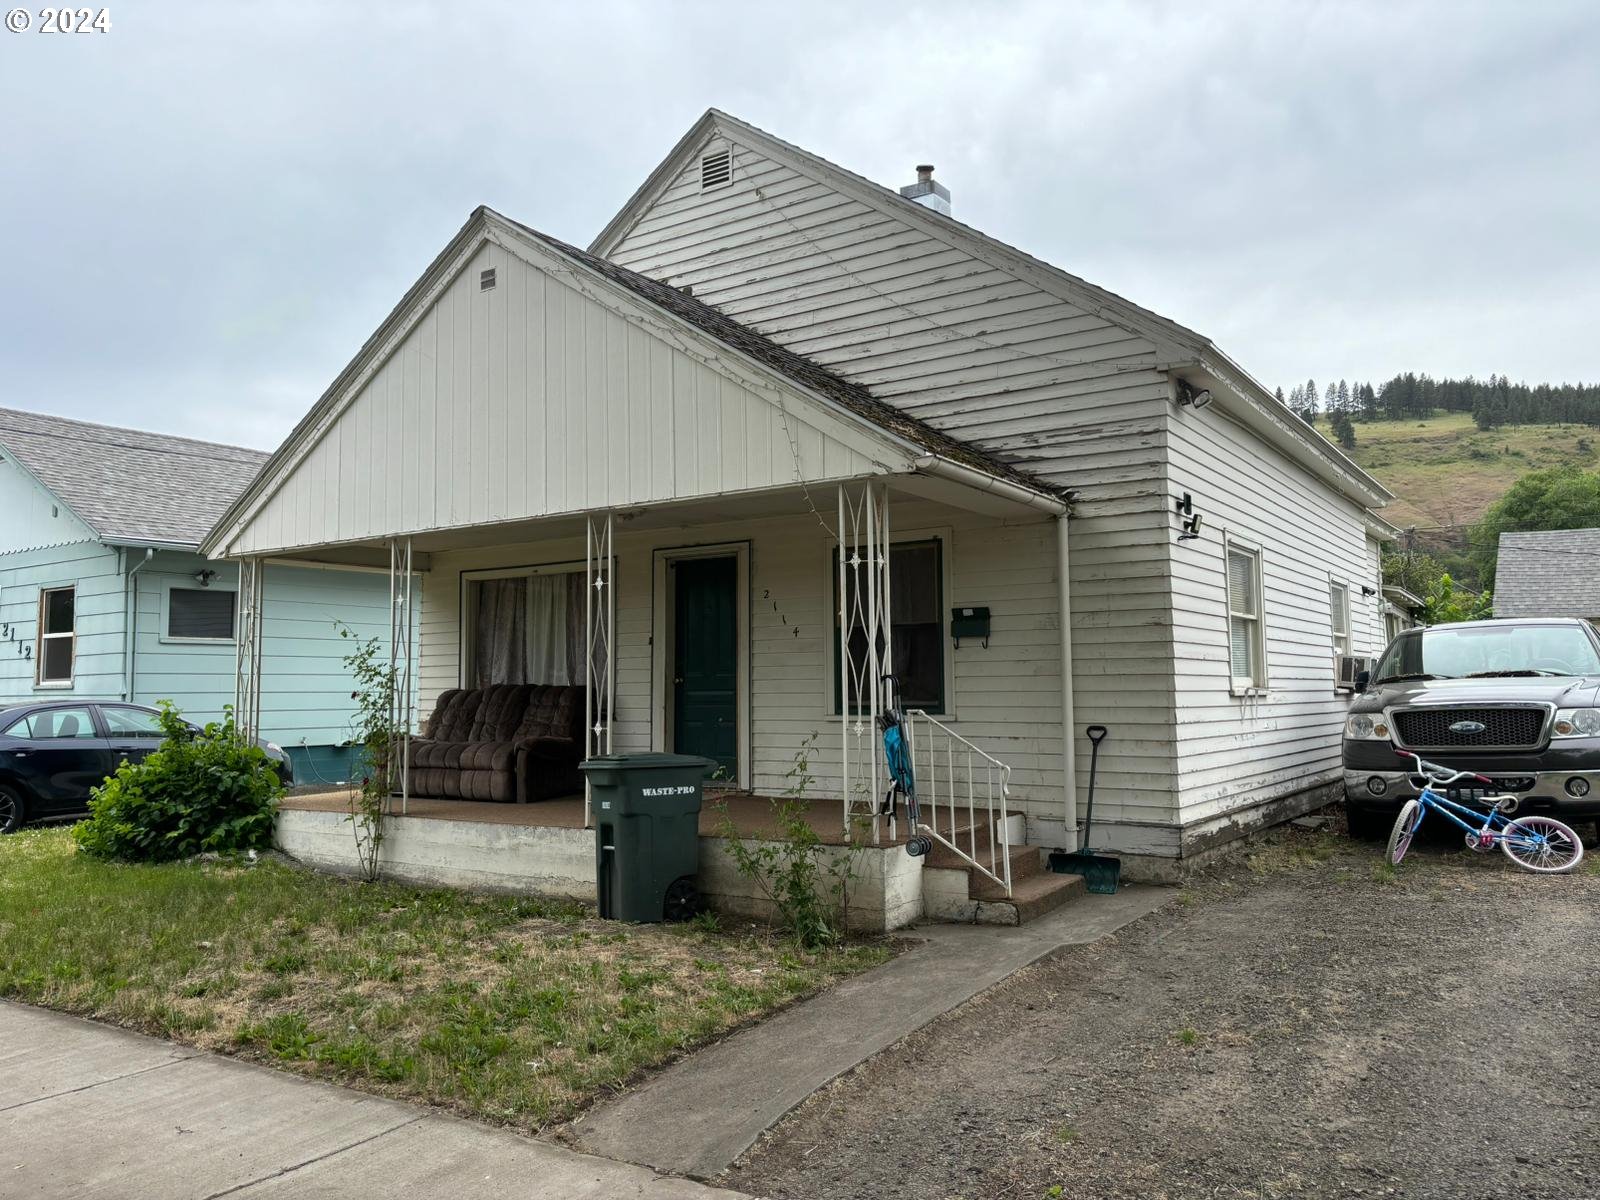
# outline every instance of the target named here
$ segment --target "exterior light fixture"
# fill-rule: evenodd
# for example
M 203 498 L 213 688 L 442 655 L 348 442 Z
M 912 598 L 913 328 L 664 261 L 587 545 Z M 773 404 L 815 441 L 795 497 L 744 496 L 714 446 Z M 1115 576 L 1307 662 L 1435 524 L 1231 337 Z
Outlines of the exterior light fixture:
M 194 577 L 202 588 L 208 587 L 212 579 L 216 577 L 217 572 L 210 569 L 202 569 L 194 573 Z
M 1185 381 L 1178 380 L 1178 405 L 1191 407 L 1194 411 L 1198 411 L 1209 405 L 1213 399 L 1213 393 L 1208 389 L 1197 390 Z

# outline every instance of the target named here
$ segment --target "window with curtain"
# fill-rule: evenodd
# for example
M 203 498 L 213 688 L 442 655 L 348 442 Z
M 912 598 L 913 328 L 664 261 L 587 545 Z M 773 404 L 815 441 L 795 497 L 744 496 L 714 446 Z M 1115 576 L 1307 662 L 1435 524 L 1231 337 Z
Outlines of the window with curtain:
M 946 709 L 944 650 L 942 544 L 938 538 L 925 541 L 892 544 L 889 559 L 893 672 L 898 677 L 903 706 L 942 714 Z M 833 654 L 835 662 L 834 709 L 840 709 L 840 677 L 838 625 L 838 566 L 836 550 L 832 565 L 834 615 Z M 851 652 L 858 659 L 866 654 L 866 631 L 853 630 Z M 854 602 L 854 577 L 847 575 L 850 604 Z M 860 696 L 851 695 L 852 711 L 864 707 Z
M 467 686 L 480 687 L 503 683 L 582 685 L 585 675 L 586 626 L 584 572 L 578 570 L 519 574 L 469 580 L 465 600 L 469 645 Z
M 1259 551 L 1229 543 L 1226 552 L 1230 670 L 1232 685 L 1235 690 L 1265 687 L 1265 661 L 1261 597 L 1261 560 Z
M 217 588 L 188 588 L 175 586 L 169 589 L 166 637 L 172 639 L 234 641 L 236 592 Z

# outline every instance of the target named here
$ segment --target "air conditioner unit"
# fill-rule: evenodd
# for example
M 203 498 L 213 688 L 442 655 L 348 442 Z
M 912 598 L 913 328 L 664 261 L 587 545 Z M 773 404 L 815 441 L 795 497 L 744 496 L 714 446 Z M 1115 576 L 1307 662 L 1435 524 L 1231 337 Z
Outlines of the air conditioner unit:
M 1341 690 L 1354 690 L 1357 685 L 1357 676 L 1364 671 L 1370 674 L 1376 662 L 1371 657 L 1351 655 L 1338 655 L 1335 660 L 1336 670 L 1337 688 Z

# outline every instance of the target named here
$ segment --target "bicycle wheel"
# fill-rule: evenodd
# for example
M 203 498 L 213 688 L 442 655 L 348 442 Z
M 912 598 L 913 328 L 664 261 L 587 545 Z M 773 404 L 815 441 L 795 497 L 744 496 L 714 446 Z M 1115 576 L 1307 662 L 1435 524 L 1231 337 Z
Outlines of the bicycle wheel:
M 1524 869 L 1539 873 L 1564 873 L 1572 870 L 1581 862 L 1584 852 L 1582 840 L 1569 826 L 1549 816 L 1530 815 L 1509 822 L 1503 831 L 1501 846 L 1506 855 Z
M 1386 856 L 1388 862 L 1393 865 L 1398 865 L 1406 855 L 1417 829 L 1420 825 L 1425 811 L 1419 802 L 1414 799 L 1406 802 L 1397 817 L 1391 831 L 1388 842 Z

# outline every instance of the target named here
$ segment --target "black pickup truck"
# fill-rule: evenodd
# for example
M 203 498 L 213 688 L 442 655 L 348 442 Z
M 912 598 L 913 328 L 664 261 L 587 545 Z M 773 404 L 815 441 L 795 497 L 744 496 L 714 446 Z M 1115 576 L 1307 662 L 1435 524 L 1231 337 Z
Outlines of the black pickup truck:
M 1388 646 L 1348 712 L 1342 747 L 1346 811 L 1353 836 L 1372 836 L 1388 829 L 1399 807 L 1421 790 L 1414 763 L 1395 749 L 1411 750 L 1431 761 L 1491 777 L 1495 785 L 1451 790 L 1468 804 L 1484 795 L 1513 794 L 1519 798 L 1518 811 L 1582 818 L 1600 815 L 1600 636 L 1587 621 L 1572 619 L 1504 619 L 1437 626 L 1403 632 Z

